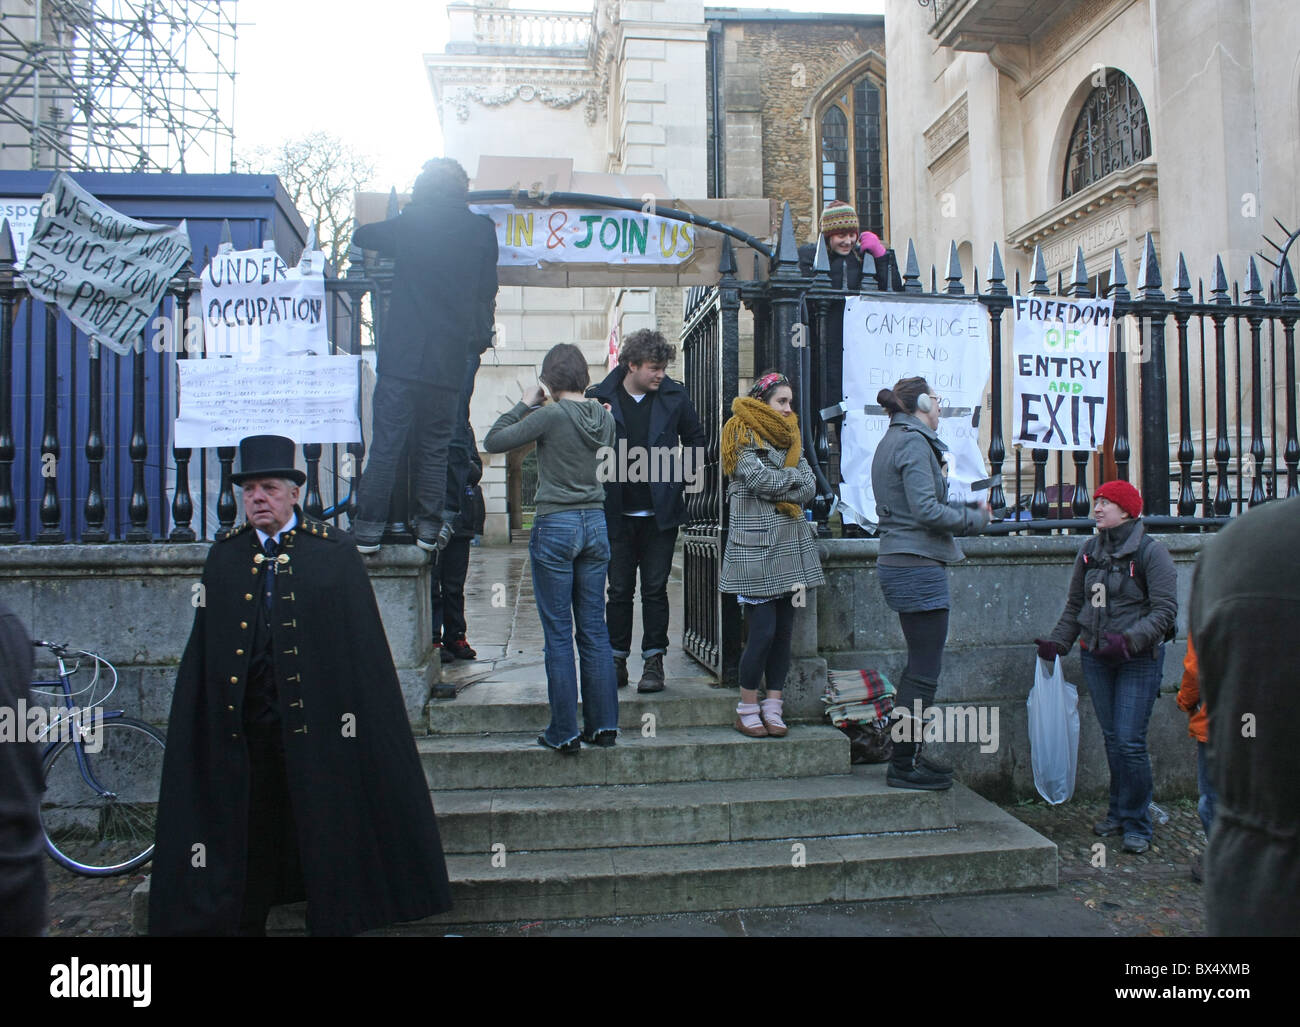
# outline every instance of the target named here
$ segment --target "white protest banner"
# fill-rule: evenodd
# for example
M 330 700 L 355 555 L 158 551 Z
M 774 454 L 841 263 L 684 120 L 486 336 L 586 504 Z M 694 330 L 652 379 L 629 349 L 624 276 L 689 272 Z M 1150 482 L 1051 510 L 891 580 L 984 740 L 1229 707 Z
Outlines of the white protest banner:
M 870 472 L 875 451 L 889 425 L 890 416 L 877 402 L 877 393 L 905 377 L 922 376 L 941 398 L 939 437 L 949 447 L 948 488 L 950 502 L 974 499 L 969 484 L 988 475 L 979 445 L 978 418 L 991 367 L 987 313 L 978 301 L 931 300 L 923 303 L 851 296 L 845 302 L 844 322 L 843 389 L 848 408 L 843 425 L 841 461 L 841 503 L 866 522 L 878 520 Z
M 284 435 L 299 443 L 348 443 L 362 440 L 358 412 L 359 380 L 359 356 L 265 357 L 255 363 L 229 358 L 178 361 L 179 401 L 173 444 L 181 449 L 235 445 L 246 436 L 264 434 Z
M 1014 301 L 1013 382 L 1012 445 L 1052 450 L 1097 450 L 1103 443 L 1107 416 L 1110 333 L 1114 301 L 1110 299 L 1067 299 L 1017 296 Z
M 161 299 L 171 277 L 191 259 L 191 245 L 183 224 L 177 228 L 137 221 L 115 211 L 78 186 L 66 173 L 59 173 L 54 180 L 48 200 L 44 201 L 31 239 L 23 272 L 32 293 L 46 303 L 58 305 L 71 321 L 97 342 L 102 342 L 118 353 L 127 353 Z
M 533 266 L 551 263 L 658 265 L 679 265 L 690 259 L 695 253 L 695 226 L 642 212 L 615 209 L 553 208 L 521 208 L 510 204 L 471 205 L 471 211 L 490 217 L 496 226 L 500 266 Z
M 270 249 L 218 252 L 201 274 L 205 351 L 210 355 L 243 354 L 249 359 L 296 354 L 325 356 L 330 352 L 325 313 L 324 253 L 306 250 L 298 267 L 289 267 L 279 255 Z
M 20 267 L 25 263 L 29 242 L 38 218 L 42 201 L 41 197 L 0 197 L 0 219 L 8 221 L 15 249 L 15 263 Z

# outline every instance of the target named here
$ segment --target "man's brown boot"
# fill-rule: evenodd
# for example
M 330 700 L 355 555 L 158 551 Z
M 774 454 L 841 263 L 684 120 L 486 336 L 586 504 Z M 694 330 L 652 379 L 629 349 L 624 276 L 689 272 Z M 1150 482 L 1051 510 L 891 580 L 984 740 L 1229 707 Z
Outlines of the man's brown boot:
M 656 654 L 646 658 L 642 676 L 638 684 L 637 693 L 649 693 L 661 691 L 665 688 L 665 679 L 663 667 L 663 654 Z

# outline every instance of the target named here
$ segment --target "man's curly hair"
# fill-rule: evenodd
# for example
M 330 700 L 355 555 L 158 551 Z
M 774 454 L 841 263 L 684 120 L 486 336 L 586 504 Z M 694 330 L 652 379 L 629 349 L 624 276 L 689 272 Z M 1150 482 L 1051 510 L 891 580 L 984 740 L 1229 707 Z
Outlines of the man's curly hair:
M 620 349 L 619 362 L 626 368 L 645 363 L 656 365 L 666 365 L 672 362 L 676 355 L 676 347 L 668 342 L 663 334 L 653 329 L 640 329 L 627 336 Z
M 436 158 L 426 162 L 412 189 L 412 199 L 421 202 L 440 198 L 465 200 L 468 189 L 468 177 L 462 166 L 455 160 L 448 158 Z

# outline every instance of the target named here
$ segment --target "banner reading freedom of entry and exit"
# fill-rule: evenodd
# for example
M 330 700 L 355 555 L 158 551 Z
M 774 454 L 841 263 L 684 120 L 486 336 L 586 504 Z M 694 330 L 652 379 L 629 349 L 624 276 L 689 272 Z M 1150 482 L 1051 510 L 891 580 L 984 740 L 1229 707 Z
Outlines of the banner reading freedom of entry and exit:
M 205 349 L 208 354 L 282 355 L 297 354 L 326 356 L 330 352 L 325 313 L 324 253 L 317 251 L 307 251 L 298 267 L 289 267 L 275 251 L 259 249 L 217 253 L 201 275 Z
M 575 263 L 617 265 L 676 265 L 688 261 L 695 253 L 695 226 L 642 212 L 613 209 L 559 208 L 525 208 L 507 204 L 471 205 L 471 211 L 489 216 L 496 226 L 500 266 L 532 266 L 549 263 Z
M 177 228 L 138 221 L 114 211 L 61 173 L 56 176 L 33 231 L 23 271 L 31 292 L 45 303 L 57 305 L 77 327 L 119 353 L 128 353 L 161 299 L 172 275 L 190 260 L 191 244 L 183 227 Z
M 845 303 L 844 324 L 843 386 L 847 407 L 842 434 L 842 503 L 863 520 L 878 521 L 871 477 L 873 455 L 889 425 L 890 415 L 876 403 L 877 393 L 906 377 L 923 376 L 942 400 L 938 436 L 949 446 L 949 501 L 973 500 L 969 484 L 988 475 L 979 445 L 978 417 L 991 367 L 987 313 L 977 300 L 915 303 L 849 296 Z
M 1110 334 L 1114 300 L 1108 299 L 1067 299 L 1034 296 L 1014 299 L 1013 384 L 1012 445 L 1052 450 L 1096 450 L 1103 444 L 1107 417 Z

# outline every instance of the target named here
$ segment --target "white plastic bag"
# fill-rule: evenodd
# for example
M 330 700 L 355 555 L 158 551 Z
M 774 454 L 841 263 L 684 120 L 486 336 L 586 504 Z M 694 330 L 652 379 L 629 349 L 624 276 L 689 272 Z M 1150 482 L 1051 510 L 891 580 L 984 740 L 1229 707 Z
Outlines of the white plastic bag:
M 1029 734 L 1034 781 L 1037 791 L 1049 804 L 1060 804 L 1071 798 L 1076 782 L 1079 724 L 1076 687 L 1064 680 L 1060 658 L 1056 658 L 1050 668 L 1046 661 L 1035 657 L 1035 682 L 1027 701 Z

